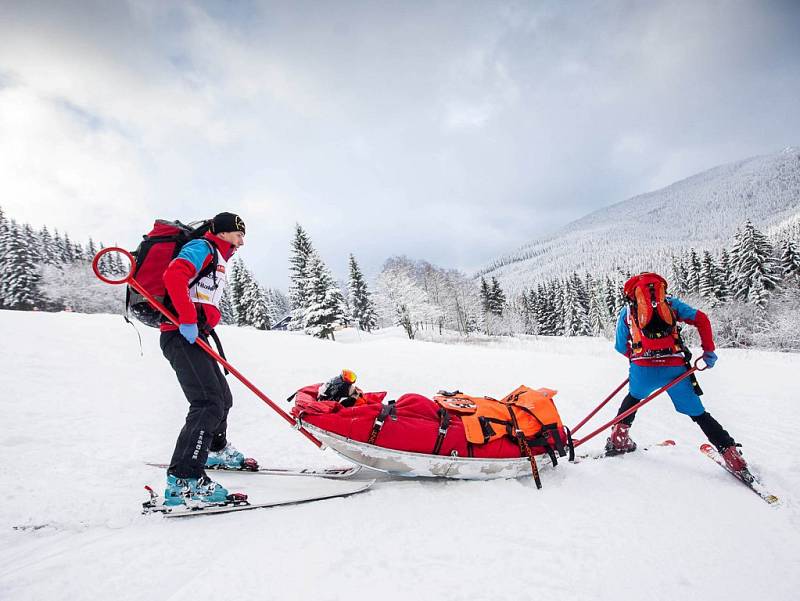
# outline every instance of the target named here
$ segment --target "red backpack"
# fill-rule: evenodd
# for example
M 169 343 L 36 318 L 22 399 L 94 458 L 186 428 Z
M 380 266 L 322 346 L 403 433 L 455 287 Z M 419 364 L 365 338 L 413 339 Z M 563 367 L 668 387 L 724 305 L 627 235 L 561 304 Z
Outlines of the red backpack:
M 136 260 L 136 269 L 133 275 L 137 282 L 161 303 L 171 309 L 163 279 L 163 274 L 169 264 L 178 254 L 183 246 L 191 240 L 200 238 L 211 228 L 212 220 L 192 223 L 187 226 L 179 221 L 159 220 L 155 221 L 153 228 L 149 233 L 144 235 L 141 243 L 132 253 Z M 161 313 L 156 309 L 137 291 L 128 286 L 126 296 L 126 311 L 144 324 L 153 327 L 159 327 L 162 320 Z M 189 285 L 189 289 L 200 279 L 210 273 L 216 273 L 216 252 L 212 252 L 213 259 L 210 264 L 199 273 Z
M 630 278 L 625 284 L 623 290 L 629 309 L 628 319 L 631 336 L 632 359 L 683 355 L 683 346 L 675 312 L 666 300 L 667 281 L 656 273 L 646 272 Z

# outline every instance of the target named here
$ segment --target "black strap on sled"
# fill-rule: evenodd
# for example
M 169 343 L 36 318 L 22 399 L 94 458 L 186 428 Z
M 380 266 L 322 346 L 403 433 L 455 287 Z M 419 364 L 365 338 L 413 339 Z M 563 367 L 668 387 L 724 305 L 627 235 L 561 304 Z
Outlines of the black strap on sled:
M 557 425 L 553 424 L 548 426 L 543 427 L 541 431 L 534 436 L 526 439 L 528 446 L 541 447 L 544 449 L 550 459 L 553 466 L 558 465 L 558 459 L 556 453 L 562 457 L 567 455 L 557 429 Z
M 535 446 L 542 446 L 548 454 L 551 460 L 553 466 L 557 466 L 557 461 L 556 452 L 560 458 L 567 455 L 567 450 L 564 446 L 556 423 L 546 424 L 531 410 L 525 407 L 518 406 L 518 408 L 528 414 L 540 424 L 541 430 L 535 437 L 528 439 L 528 444 Z M 574 447 L 570 450 L 572 458 L 574 456 Z
M 432 454 L 438 455 L 440 451 L 448 429 L 449 428 L 450 420 L 449 412 L 441 406 L 438 411 L 439 415 L 439 426 L 437 438 Z
M 490 424 L 493 422 L 496 423 L 506 424 L 506 422 L 502 422 L 499 420 L 488 418 L 484 416 L 479 416 L 478 419 L 481 428 L 481 432 L 483 436 L 483 444 L 488 443 L 491 437 L 495 435 L 494 430 Z
M 574 462 L 575 458 L 575 447 L 571 432 L 571 431 L 568 427 L 564 426 L 565 431 L 567 436 L 567 442 L 569 453 L 568 462 Z
M 530 411 L 522 407 L 518 407 L 531 415 L 541 425 L 541 430 L 535 435 L 526 439 L 527 446 L 543 447 L 554 465 L 558 464 L 556 453 L 563 458 L 567 453 L 560 436 L 556 424 L 545 425 Z M 484 416 L 478 417 L 484 439 L 483 444 L 488 443 L 491 437 L 495 436 L 496 432 L 491 424 L 497 424 L 505 430 L 505 434 L 514 440 L 518 439 L 518 423 L 511 405 L 506 405 L 512 420 L 504 420 Z
M 550 459 L 553 466 L 557 465 L 557 457 L 552 444 L 548 436 L 544 433 L 539 433 L 532 437 L 526 438 L 526 441 L 528 448 L 533 447 L 542 447 Z
M 550 424 L 550 425 L 543 427 L 542 433 L 548 441 L 549 445 L 557 452 L 559 457 L 564 457 L 567 453 L 560 435 L 557 424 Z
M 386 405 L 382 406 L 381 410 L 374 423 L 368 440 L 368 444 L 374 444 L 381 429 L 387 417 L 391 417 L 393 420 L 397 420 L 395 401 L 391 400 Z
M 519 426 L 512 407 L 508 405 L 509 414 L 515 430 L 515 437 L 519 445 L 521 456 L 526 456 L 530 461 L 532 475 L 537 488 L 541 490 L 542 486 L 537 465 L 533 455 L 527 443 L 524 433 Z
M 491 424 L 496 424 L 502 427 L 507 435 L 512 438 L 515 438 L 515 430 L 513 422 L 509 420 L 501 420 L 501 419 L 484 416 L 479 416 L 478 420 L 481 427 L 481 432 L 484 439 L 481 444 L 487 444 L 491 438 L 497 434 Z

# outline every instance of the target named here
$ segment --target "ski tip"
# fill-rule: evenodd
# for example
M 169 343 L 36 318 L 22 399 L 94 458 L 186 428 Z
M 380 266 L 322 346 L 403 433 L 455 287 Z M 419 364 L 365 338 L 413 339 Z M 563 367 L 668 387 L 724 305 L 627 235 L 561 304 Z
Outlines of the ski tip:
M 671 439 L 667 439 L 662 442 L 662 446 L 675 446 L 676 444 L 676 442 L 675 441 Z
M 714 450 L 714 448 L 711 444 L 707 443 L 703 443 L 699 447 L 701 451 L 706 452 L 711 451 L 709 450 Z

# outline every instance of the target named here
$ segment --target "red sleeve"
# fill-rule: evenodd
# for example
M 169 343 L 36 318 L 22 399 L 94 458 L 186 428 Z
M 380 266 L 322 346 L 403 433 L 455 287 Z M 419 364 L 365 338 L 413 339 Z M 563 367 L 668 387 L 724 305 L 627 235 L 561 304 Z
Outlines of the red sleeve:
M 696 327 L 698 331 L 701 341 L 701 346 L 704 351 L 715 351 L 712 328 L 710 322 L 706 314 L 699 310 L 698 309 L 694 320 L 685 320 L 688 324 Z
M 163 280 L 168 294 L 177 313 L 178 320 L 180 324 L 190 324 L 197 323 L 197 314 L 196 309 L 189 296 L 188 286 L 190 281 L 195 275 L 195 267 L 191 262 L 180 258 L 176 258 L 170 262 L 163 275 Z

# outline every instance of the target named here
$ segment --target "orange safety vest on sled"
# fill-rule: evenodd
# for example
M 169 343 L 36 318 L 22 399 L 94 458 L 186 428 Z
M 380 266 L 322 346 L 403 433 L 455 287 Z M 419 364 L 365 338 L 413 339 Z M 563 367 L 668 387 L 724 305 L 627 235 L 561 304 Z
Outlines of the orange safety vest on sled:
M 504 436 L 516 439 L 519 431 L 528 439 L 534 438 L 545 430 L 556 430 L 555 437 L 560 443 L 560 433 L 563 429 L 563 424 L 552 398 L 557 391 L 544 388 L 534 390 L 524 386 L 520 386 L 501 400 L 493 399 L 489 397 L 474 397 L 458 392 L 452 394 L 435 396 L 434 401 L 448 411 L 459 415 L 463 424 L 468 442 L 475 444 L 485 444 Z

